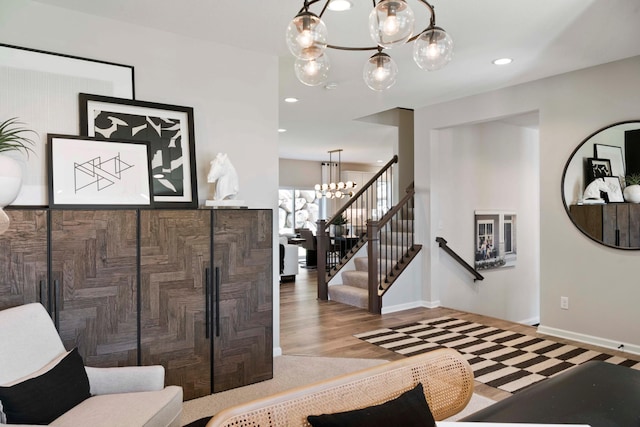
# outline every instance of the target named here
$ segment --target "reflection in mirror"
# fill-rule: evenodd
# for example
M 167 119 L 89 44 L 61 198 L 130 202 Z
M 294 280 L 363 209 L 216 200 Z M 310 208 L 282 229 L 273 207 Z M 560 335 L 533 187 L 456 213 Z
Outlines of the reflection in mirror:
M 613 124 L 597 131 L 590 135 L 574 150 L 565 167 L 562 182 L 562 195 L 565 208 L 571 219 L 578 229 L 592 239 L 607 246 L 624 249 L 640 249 L 640 205 L 634 195 L 636 180 L 640 179 L 640 121 L 630 121 Z

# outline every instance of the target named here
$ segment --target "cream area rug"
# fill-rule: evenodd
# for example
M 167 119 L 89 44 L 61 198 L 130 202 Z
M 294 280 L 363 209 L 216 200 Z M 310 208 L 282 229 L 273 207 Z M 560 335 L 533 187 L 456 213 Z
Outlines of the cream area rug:
M 290 389 L 381 364 L 388 361 L 375 359 L 333 358 L 325 357 L 301 356 L 284 355 L 274 358 L 274 379 L 247 386 L 238 388 L 188 401 L 183 404 L 182 426 L 205 417 L 209 417 L 226 408 Z M 463 411 L 449 420 L 456 420 L 494 403 L 493 400 L 474 394 L 471 401 Z

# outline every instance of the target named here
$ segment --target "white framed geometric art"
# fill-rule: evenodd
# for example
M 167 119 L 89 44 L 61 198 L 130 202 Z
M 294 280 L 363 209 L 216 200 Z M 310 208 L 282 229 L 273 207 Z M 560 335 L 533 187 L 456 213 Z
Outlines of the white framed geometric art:
M 517 227 L 516 214 L 513 212 L 505 211 L 475 210 L 475 216 L 474 247 L 475 257 L 474 266 L 476 270 L 483 270 L 516 266 L 517 256 L 517 242 L 516 235 Z
M 150 146 L 148 142 L 136 141 L 121 141 L 117 140 L 105 141 L 88 137 L 48 134 L 49 203 L 51 207 L 62 208 L 110 208 L 152 208 L 150 161 Z

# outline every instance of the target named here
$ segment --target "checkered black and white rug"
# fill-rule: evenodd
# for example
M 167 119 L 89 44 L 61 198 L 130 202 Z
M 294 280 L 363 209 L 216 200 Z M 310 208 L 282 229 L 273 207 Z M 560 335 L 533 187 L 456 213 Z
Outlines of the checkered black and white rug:
M 600 360 L 629 367 L 640 370 L 640 362 L 533 336 L 448 317 L 443 317 L 390 328 L 386 328 L 355 335 L 355 337 L 406 356 L 418 354 L 445 347 L 456 349 L 467 358 L 474 371 L 475 379 L 481 383 L 513 393 L 539 381 L 557 374 L 565 370 L 590 360 Z

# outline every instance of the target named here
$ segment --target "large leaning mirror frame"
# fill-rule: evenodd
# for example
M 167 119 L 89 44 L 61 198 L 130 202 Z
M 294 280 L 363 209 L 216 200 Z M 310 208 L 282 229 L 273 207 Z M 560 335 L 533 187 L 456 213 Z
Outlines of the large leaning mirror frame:
M 564 206 L 569 217 L 576 227 L 589 238 L 606 246 L 619 249 L 640 250 L 640 120 L 614 123 L 596 131 L 583 140 L 572 153 L 567 162 L 563 171 L 561 192 Z

